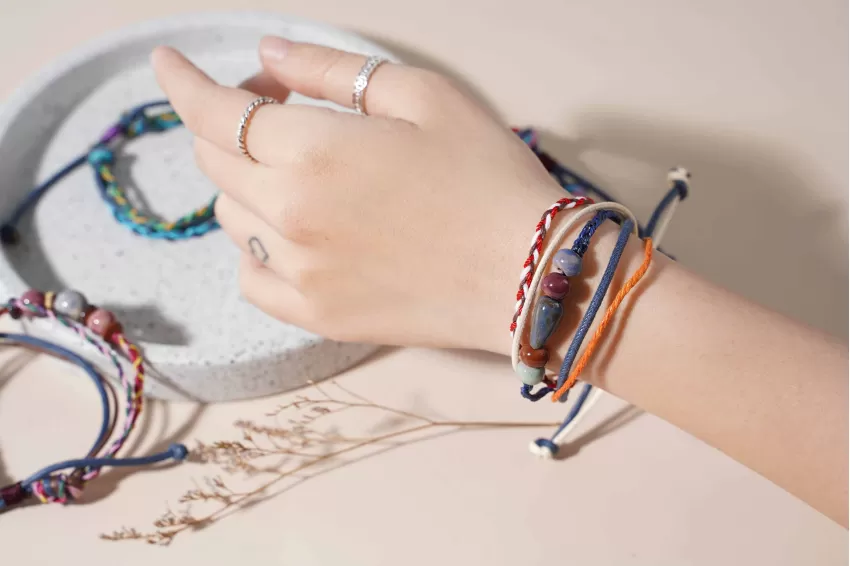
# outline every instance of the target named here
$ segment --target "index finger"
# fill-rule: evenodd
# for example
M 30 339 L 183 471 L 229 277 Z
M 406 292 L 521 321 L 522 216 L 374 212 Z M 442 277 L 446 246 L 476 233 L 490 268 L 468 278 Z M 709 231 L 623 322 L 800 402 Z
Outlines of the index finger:
M 189 130 L 199 137 L 230 153 L 242 155 L 239 149 L 237 132 L 240 121 L 247 108 L 259 96 L 245 89 L 221 86 L 174 49 L 159 46 L 153 51 L 151 59 L 159 83 L 175 110 Z M 280 133 L 284 130 L 290 131 L 305 120 L 327 120 L 326 114 L 318 109 L 300 105 L 282 106 L 266 104 L 256 109 L 245 135 L 247 147 L 252 156 L 261 163 L 268 165 L 281 161 Z

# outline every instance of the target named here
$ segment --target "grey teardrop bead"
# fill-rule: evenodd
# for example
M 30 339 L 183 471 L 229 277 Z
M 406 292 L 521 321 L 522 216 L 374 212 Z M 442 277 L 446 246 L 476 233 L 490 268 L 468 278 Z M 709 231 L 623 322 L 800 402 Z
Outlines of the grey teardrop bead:
M 545 374 L 545 368 L 533 368 L 519 361 L 515 370 L 523 384 L 532 386 L 542 382 Z
M 529 344 L 533 349 L 538 349 L 544 346 L 546 342 L 558 326 L 563 314 L 563 305 L 558 301 L 546 296 L 541 296 L 535 305 L 532 317 L 532 324 L 530 334 Z
M 81 320 L 88 306 L 88 302 L 82 293 L 74 290 L 67 289 L 58 293 L 54 299 L 53 304 L 53 310 L 57 313 L 77 321 Z

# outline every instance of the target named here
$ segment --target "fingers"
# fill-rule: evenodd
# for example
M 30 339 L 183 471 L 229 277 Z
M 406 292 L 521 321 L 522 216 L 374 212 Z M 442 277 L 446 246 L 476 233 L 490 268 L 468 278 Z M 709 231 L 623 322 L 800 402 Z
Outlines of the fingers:
M 318 45 L 291 42 L 279 37 L 266 37 L 260 43 L 260 53 L 264 69 L 293 91 L 312 98 L 327 100 L 348 108 L 353 108 L 352 98 L 355 79 L 366 60 L 366 56 L 349 53 Z M 386 63 L 376 69 L 370 79 L 365 95 L 365 106 L 371 115 L 379 115 L 403 119 L 414 122 L 420 117 L 423 96 L 427 96 L 427 90 L 433 74 L 406 66 Z
M 303 323 L 306 319 L 305 301 L 299 293 L 279 278 L 268 268 L 257 261 L 252 255 L 242 254 L 240 264 L 239 277 L 241 293 L 246 300 L 264 312 L 281 321 L 303 327 Z
M 239 122 L 246 108 L 258 95 L 245 89 L 225 87 L 218 84 L 179 53 L 171 48 L 159 47 L 152 53 L 152 61 L 157 79 L 172 105 L 187 127 L 197 136 L 236 156 L 244 157 L 238 150 L 236 133 Z M 246 143 L 253 157 L 262 163 L 273 164 L 278 161 L 281 132 L 292 131 L 288 128 L 291 117 L 296 123 L 304 121 L 305 115 L 317 114 L 317 121 L 327 114 L 320 109 L 302 106 L 265 105 L 256 110 L 246 135 Z M 268 78 L 258 79 L 266 89 L 270 86 Z M 279 92 L 285 92 L 284 86 Z
M 196 138 L 194 144 L 195 160 L 199 168 L 220 190 L 234 198 L 258 215 L 270 222 L 275 218 L 274 204 L 278 201 L 273 183 L 274 176 L 272 170 L 264 165 L 253 164 L 242 156 L 237 156 L 220 149 L 213 144 L 201 138 Z
M 253 257 L 259 262 L 274 272 L 278 278 L 288 282 L 288 270 L 298 262 L 302 253 L 291 243 L 285 240 L 278 232 L 239 203 L 224 193 L 217 198 L 215 208 L 216 216 L 224 231 L 245 254 Z

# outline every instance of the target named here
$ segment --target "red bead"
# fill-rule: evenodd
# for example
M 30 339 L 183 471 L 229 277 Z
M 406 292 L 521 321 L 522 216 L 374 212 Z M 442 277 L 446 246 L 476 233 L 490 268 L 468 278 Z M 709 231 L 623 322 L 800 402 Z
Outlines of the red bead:
M 45 297 L 44 293 L 35 289 L 30 289 L 24 293 L 20 298 L 21 302 L 25 305 L 30 306 L 41 308 L 45 308 Z
M 109 311 L 98 308 L 89 313 L 85 323 L 88 328 L 98 335 L 105 338 L 109 336 L 116 322 L 115 316 Z
M 520 351 L 520 360 L 529 367 L 534 368 L 544 368 L 549 359 L 549 351 L 543 348 L 535 349 L 527 344 L 522 344 Z
M 541 282 L 542 290 L 545 295 L 557 300 L 561 300 L 569 293 L 570 287 L 569 279 L 562 273 L 554 272 L 545 276 Z

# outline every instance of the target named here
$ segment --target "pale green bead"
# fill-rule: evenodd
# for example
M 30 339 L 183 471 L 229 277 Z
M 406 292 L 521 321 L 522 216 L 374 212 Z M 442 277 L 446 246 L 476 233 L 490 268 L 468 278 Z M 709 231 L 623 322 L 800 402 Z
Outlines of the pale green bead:
M 520 379 L 524 384 L 532 386 L 542 382 L 545 374 L 545 368 L 532 368 L 521 362 L 519 362 L 515 370 Z

